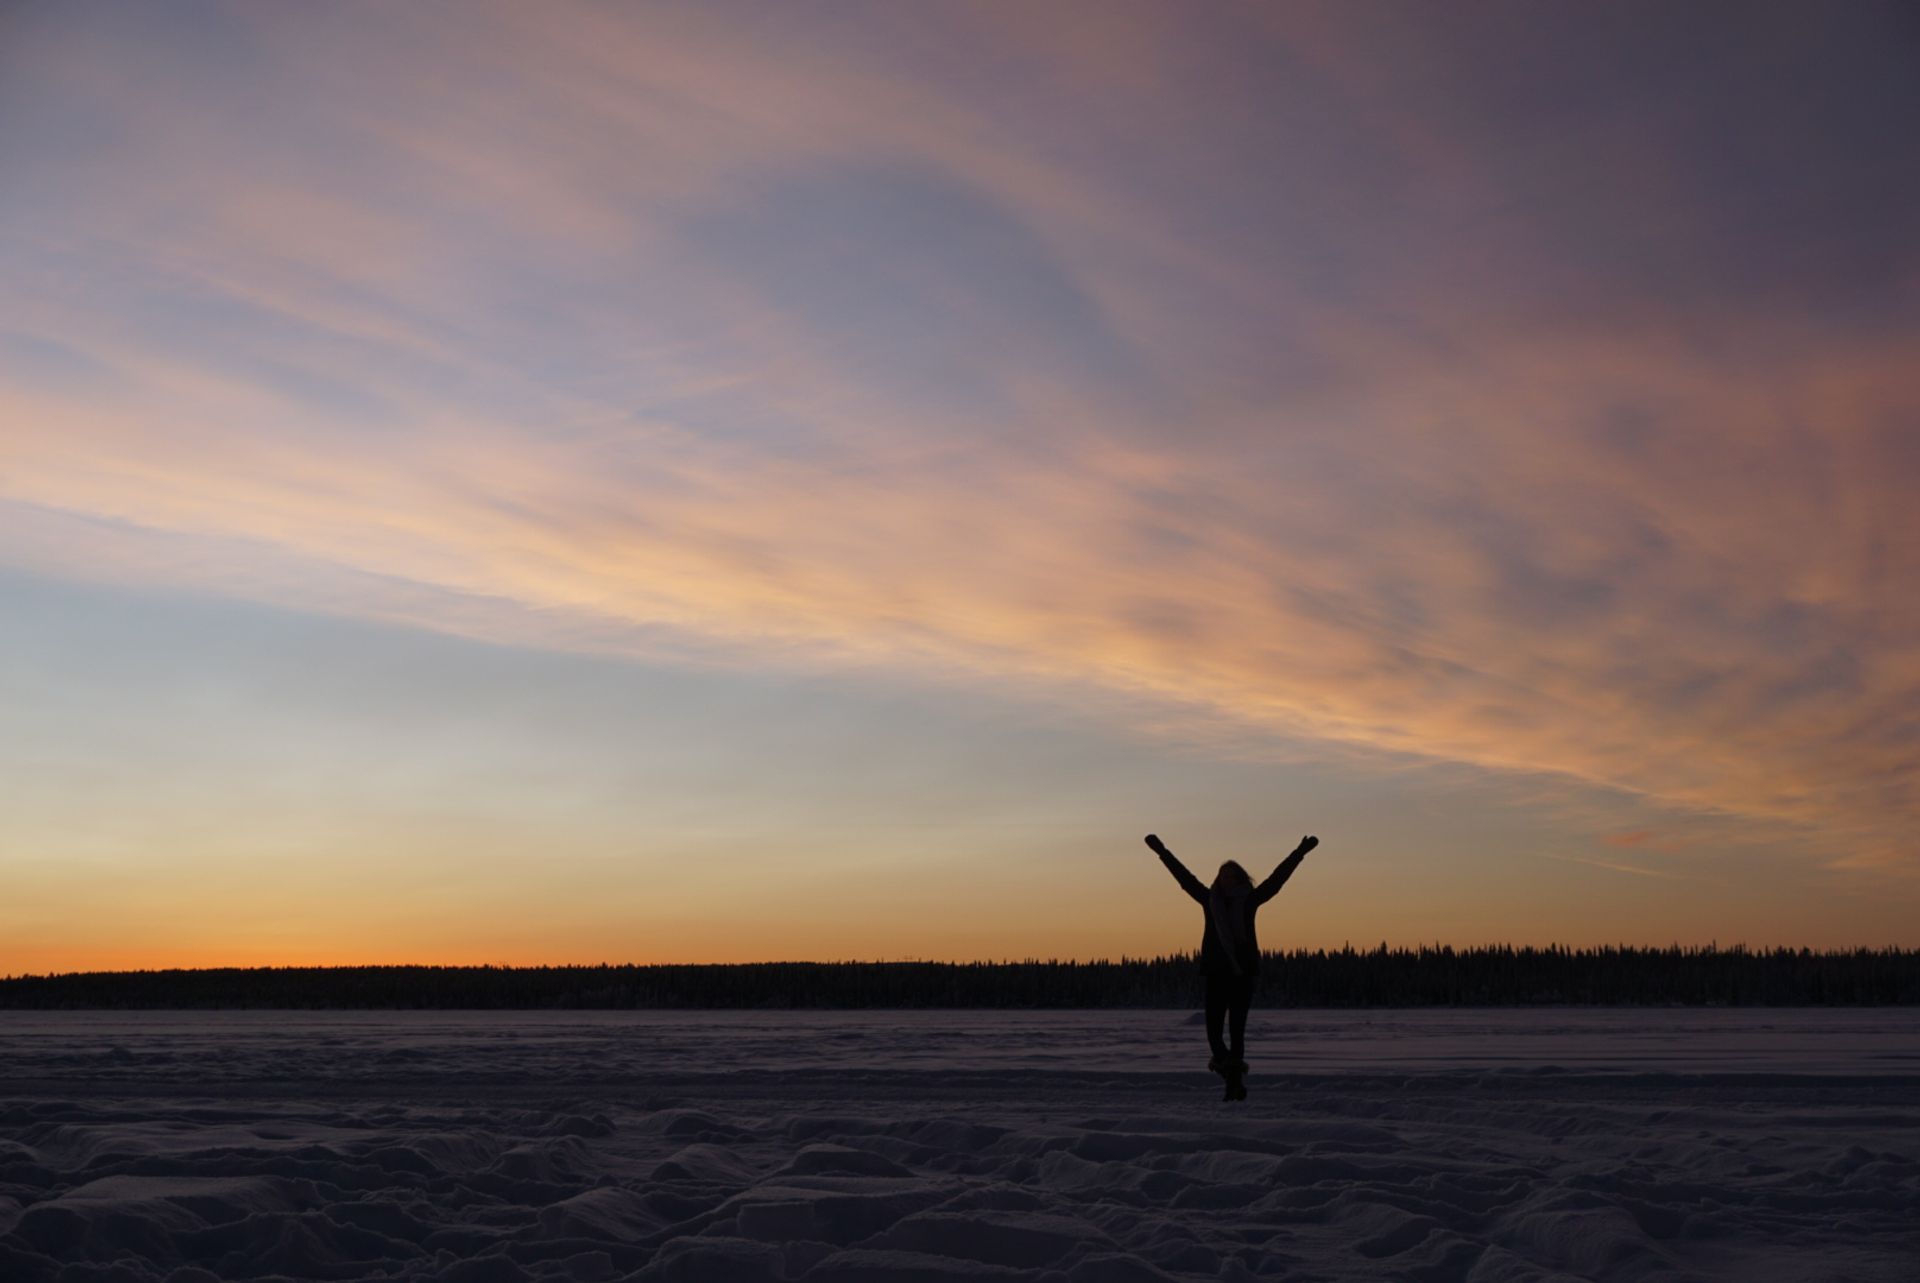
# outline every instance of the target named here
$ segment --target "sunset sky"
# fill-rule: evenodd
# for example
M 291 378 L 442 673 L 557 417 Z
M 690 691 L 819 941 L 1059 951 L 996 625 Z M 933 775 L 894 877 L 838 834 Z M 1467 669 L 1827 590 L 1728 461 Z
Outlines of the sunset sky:
M 1139 839 L 1156 830 L 1203 875 L 1231 856 L 1262 874 L 1309 831 L 1324 843 L 1262 920 L 1268 946 L 1436 942 L 1920 945 L 1920 25 L 1910 7 L 1867 4 L 143 4 L 130 1 L 0 9 L 0 973 L 167 965 L 1121 956 L 1192 948 L 1200 919 Z

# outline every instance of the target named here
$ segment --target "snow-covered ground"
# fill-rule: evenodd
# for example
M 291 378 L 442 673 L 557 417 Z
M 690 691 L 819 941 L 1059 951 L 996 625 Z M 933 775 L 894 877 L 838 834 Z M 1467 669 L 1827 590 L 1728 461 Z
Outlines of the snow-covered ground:
M 1169 1011 L 1033 1013 L 0 1013 L 0 1280 L 437 1279 L 475 1283 L 515 1280 L 1045 1280 L 1051 1283 L 1240 1279 L 1920 1280 L 1920 1011 L 1796 1011 L 1254 1012 L 1249 1102 L 1223 1106 L 1194 1017 Z

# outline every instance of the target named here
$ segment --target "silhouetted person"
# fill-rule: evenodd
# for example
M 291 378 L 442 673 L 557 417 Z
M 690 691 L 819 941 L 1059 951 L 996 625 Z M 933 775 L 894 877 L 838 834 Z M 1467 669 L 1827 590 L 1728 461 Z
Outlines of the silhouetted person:
M 1276 895 L 1319 839 L 1306 835 L 1294 851 L 1257 887 L 1240 864 L 1230 859 L 1221 865 L 1211 888 L 1200 882 L 1156 836 L 1151 833 L 1144 839 L 1186 892 L 1202 906 L 1206 919 L 1199 961 L 1205 978 L 1206 1033 L 1212 1054 L 1208 1068 L 1227 1079 L 1227 1100 L 1246 1098 L 1240 1079 L 1246 1071 L 1244 1029 L 1261 958 L 1254 922 L 1259 907 Z M 1222 1036 L 1225 1023 L 1231 1042 Z

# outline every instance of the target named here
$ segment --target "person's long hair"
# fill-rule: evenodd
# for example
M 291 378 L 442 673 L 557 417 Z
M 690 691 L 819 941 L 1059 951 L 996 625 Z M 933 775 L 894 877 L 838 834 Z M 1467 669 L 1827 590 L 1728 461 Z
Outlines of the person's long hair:
M 1212 886 L 1225 892 L 1232 892 L 1251 888 L 1252 882 L 1250 875 L 1235 860 L 1227 860 L 1221 864 Z

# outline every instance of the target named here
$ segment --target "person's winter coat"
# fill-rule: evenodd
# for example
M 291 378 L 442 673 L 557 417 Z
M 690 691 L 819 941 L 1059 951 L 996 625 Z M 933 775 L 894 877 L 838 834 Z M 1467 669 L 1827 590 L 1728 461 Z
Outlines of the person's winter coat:
M 1159 857 L 1182 887 L 1203 909 L 1207 918 L 1200 953 L 1200 966 L 1211 974 L 1251 977 L 1258 974 L 1260 953 L 1255 924 L 1257 909 L 1275 896 L 1304 858 L 1306 851 L 1294 852 L 1258 885 L 1236 889 L 1210 888 L 1198 880 L 1170 851 L 1161 850 Z

